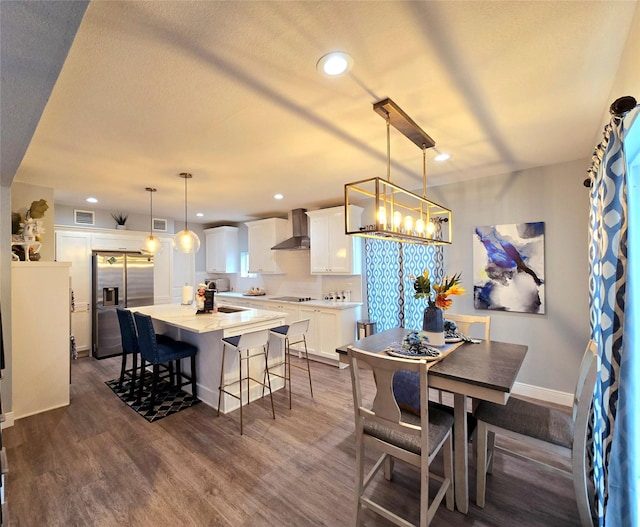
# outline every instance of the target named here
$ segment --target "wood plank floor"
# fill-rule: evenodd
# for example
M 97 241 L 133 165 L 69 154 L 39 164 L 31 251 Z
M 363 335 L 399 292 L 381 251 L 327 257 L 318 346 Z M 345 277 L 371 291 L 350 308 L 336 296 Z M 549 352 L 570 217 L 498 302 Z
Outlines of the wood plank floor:
M 312 369 L 315 399 L 310 398 L 304 374 L 295 370 L 293 410 L 289 411 L 285 391 L 274 394 L 277 419 L 272 420 L 266 400 L 250 404 L 245 414 L 245 436 L 239 436 L 238 413 L 217 417 L 213 409 L 202 403 L 151 425 L 119 400 L 103 382 L 118 376 L 119 359 L 83 358 L 73 362 L 71 406 L 19 420 L 2 433 L 9 461 L 6 490 L 10 527 L 57 526 L 156 526 L 323 526 L 336 527 L 349 525 L 353 507 L 354 454 L 354 425 L 349 371 L 314 362 Z M 432 526 L 521 526 L 558 527 L 579 525 L 571 480 L 532 464 L 498 454 L 487 487 L 487 504 L 483 510 L 475 506 L 475 466 L 470 462 L 471 505 L 467 516 L 440 506 Z M 417 473 L 397 462 L 393 482 L 376 481 L 371 489 L 412 521 L 418 522 Z M 365 525 L 386 526 L 391 523 L 367 512 Z

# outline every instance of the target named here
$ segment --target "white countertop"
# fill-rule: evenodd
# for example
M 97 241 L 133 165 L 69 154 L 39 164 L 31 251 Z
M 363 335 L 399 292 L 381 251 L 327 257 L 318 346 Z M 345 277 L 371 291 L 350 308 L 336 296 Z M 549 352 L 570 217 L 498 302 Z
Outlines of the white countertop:
M 321 299 L 301 302 L 293 301 L 286 301 L 278 300 L 270 295 L 244 295 L 243 293 L 235 292 L 216 292 L 214 297 L 221 299 L 228 299 L 230 304 L 233 305 L 231 301 L 235 298 L 252 299 L 262 301 L 277 302 L 275 303 L 285 304 L 300 305 L 318 307 L 337 309 L 348 309 L 357 307 L 363 304 L 360 302 L 342 302 L 319 300 Z M 276 295 L 279 296 L 287 296 L 285 295 Z
M 216 313 L 196 315 L 196 305 L 168 304 L 155 305 L 134 307 L 129 309 L 148 315 L 157 320 L 179 328 L 198 333 L 203 333 L 240 327 L 270 320 L 282 319 L 282 312 L 269 311 L 247 308 L 235 313 Z

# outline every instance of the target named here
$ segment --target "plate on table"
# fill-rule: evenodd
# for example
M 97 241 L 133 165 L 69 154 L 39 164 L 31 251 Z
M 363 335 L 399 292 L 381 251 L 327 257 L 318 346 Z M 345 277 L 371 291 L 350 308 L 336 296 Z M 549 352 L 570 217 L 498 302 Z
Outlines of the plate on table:
M 421 347 L 420 351 L 415 351 L 411 349 L 406 349 L 399 345 L 390 345 L 385 350 L 388 355 L 400 358 L 433 361 L 438 360 L 442 357 L 442 352 L 432 347 Z

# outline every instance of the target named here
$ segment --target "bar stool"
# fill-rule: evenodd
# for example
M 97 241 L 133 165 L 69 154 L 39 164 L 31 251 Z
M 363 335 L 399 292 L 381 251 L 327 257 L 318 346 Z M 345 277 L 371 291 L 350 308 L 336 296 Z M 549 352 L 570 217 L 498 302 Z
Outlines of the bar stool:
M 312 382 L 311 378 L 310 365 L 306 341 L 306 335 L 310 321 L 309 319 L 304 319 L 295 322 L 289 325 L 283 325 L 270 329 L 270 335 L 284 340 L 284 354 L 283 361 L 275 365 L 271 366 L 271 374 L 281 378 L 285 380 L 285 389 L 288 382 L 289 402 L 289 408 L 292 409 L 291 380 L 291 361 L 290 357 L 291 349 L 291 345 L 303 343 L 306 362 L 306 367 L 298 364 L 293 364 L 293 366 L 308 372 L 311 397 L 313 398 Z M 284 365 L 284 375 L 273 372 L 274 367 Z
M 223 338 L 221 340 L 223 344 L 221 369 L 219 390 L 218 415 L 219 417 L 222 400 L 222 394 L 223 392 L 239 400 L 240 402 L 240 433 L 243 434 L 243 411 L 242 382 L 247 380 L 247 404 L 250 404 L 250 381 L 253 381 L 263 386 L 263 395 L 264 393 L 264 388 L 268 388 L 271 401 L 272 415 L 275 420 L 275 412 L 273 402 L 268 366 L 268 348 L 269 332 L 267 329 L 246 333 L 241 335 Z M 238 380 L 232 381 L 228 383 L 224 384 L 224 372 L 225 352 L 227 347 L 238 352 L 239 361 L 238 364 L 238 371 L 239 375 Z M 264 368 L 266 381 L 260 381 L 251 376 L 249 366 L 249 359 L 259 356 L 264 357 L 265 364 Z M 239 393 L 237 394 L 230 392 L 226 388 L 238 383 L 239 389 Z M 243 377 L 242 367 L 243 361 L 246 363 L 246 376 Z M 260 348 L 262 351 L 253 353 L 249 350 Z

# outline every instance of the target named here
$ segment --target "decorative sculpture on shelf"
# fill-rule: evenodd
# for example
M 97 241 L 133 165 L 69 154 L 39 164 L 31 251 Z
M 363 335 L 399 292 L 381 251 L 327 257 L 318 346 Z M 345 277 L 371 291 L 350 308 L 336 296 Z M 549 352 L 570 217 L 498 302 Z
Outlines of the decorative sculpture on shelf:
M 46 200 L 42 199 L 33 202 L 22 218 L 20 212 L 12 212 L 12 260 L 35 261 L 40 260 L 41 236 L 44 232 L 43 223 L 42 219 L 48 207 Z

